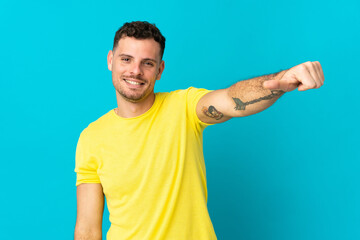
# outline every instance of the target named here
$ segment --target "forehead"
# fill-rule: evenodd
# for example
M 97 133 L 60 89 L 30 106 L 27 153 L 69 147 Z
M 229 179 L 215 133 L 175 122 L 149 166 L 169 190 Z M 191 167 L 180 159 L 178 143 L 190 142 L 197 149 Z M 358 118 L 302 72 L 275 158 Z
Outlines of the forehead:
M 137 39 L 133 37 L 124 37 L 119 40 L 119 41 L 115 51 L 115 54 L 124 54 L 132 56 L 136 58 L 149 58 L 156 59 L 160 60 L 160 44 L 153 39 Z

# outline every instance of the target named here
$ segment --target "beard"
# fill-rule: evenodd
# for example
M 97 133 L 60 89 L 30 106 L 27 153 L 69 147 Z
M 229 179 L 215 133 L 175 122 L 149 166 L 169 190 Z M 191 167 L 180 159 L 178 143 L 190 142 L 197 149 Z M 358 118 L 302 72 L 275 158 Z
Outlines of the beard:
M 122 75 L 119 82 L 116 84 L 114 81 L 114 86 L 118 94 L 122 97 L 127 101 L 135 103 L 140 102 L 148 96 L 151 92 L 151 86 L 149 85 L 149 81 L 140 77 L 141 76 L 130 75 L 126 76 Z M 129 79 L 134 79 L 139 80 L 143 83 L 144 83 L 141 88 L 137 89 L 137 88 L 132 89 L 128 87 L 126 82 L 123 79 L 125 78 Z
M 145 91 L 141 93 L 128 93 L 122 89 L 120 87 L 120 89 L 116 91 L 126 100 L 134 103 L 139 102 L 144 99 L 148 95 L 148 91 Z

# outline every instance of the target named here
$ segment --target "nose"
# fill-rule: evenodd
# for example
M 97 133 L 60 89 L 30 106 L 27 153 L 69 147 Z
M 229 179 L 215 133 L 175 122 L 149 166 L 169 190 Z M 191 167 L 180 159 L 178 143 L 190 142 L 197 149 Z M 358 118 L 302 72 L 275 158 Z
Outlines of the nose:
M 142 75 L 142 71 L 141 64 L 136 62 L 134 62 L 131 66 L 130 73 L 134 75 Z

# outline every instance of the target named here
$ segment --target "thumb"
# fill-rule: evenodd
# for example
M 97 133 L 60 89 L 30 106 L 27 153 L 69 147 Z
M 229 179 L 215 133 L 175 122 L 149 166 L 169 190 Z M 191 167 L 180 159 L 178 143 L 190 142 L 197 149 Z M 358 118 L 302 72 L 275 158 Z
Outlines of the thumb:
M 281 81 L 275 80 L 267 80 L 269 81 L 265 81 L 263 84 L 263 87 L 271 90 L 276 90 L 281 89 L 281 85 L 284 85 L 279 82 Z
M 287 81 L 272 80 L 268 80 L 263 83 L 263 87 L 268 89 L 271 90 L 281 90 L 286 92 L 291 91 L 297 88 L 298 84 L 286 82 Z

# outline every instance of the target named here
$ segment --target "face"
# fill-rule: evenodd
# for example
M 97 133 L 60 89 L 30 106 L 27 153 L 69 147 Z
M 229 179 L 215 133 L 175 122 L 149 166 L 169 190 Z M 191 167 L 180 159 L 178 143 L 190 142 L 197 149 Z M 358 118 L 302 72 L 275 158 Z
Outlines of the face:
M 132 37 L 124 37 L 119 40 L 118 45 L 114 51 L 109 51 L 108 58 L 108 67 L 111 72 L 112 70 L 112 81 L 117 93 L 127 101 L 134 102 L 138 102 L 145 101 L 154 91 L 154 85 L 157 79 L 159 80 L 164 69 L 164 61 L 161 60 L 159 43 L 152 39 L 143 39 L 139 40 Z

